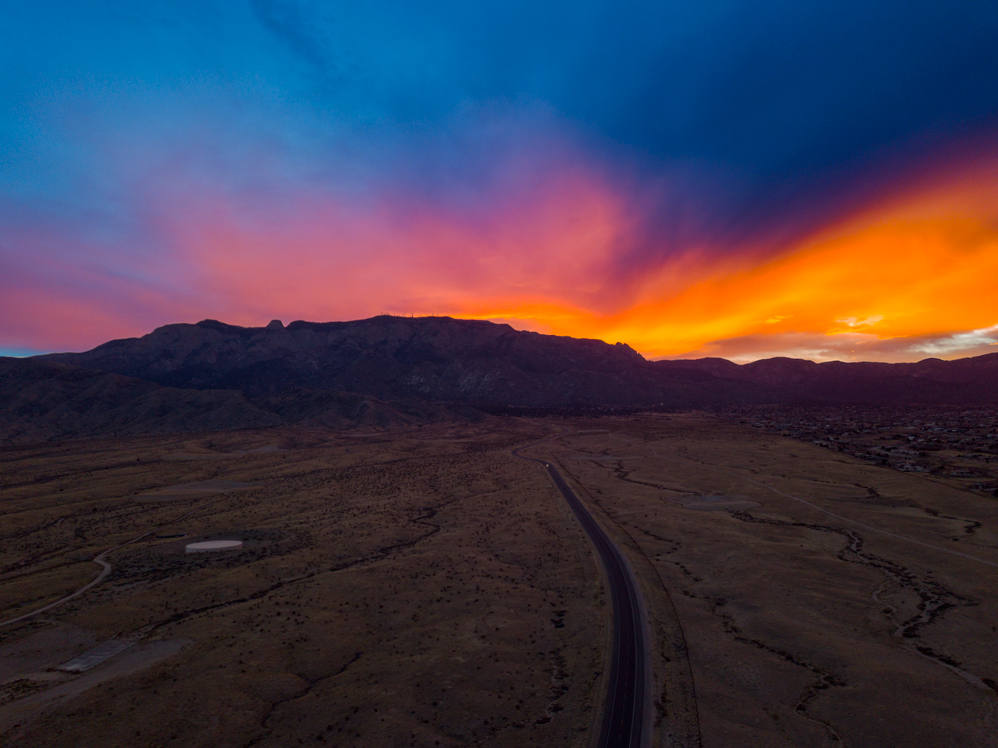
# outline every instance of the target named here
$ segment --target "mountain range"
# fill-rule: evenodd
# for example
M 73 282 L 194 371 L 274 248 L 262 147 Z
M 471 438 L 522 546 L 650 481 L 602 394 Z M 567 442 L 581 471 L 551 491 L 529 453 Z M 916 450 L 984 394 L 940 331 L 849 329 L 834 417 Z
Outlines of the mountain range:
M 432 317 L 411 318 L 386 315 L 358 321 L 321 323 L 275 321 L 262 328 L 239 327 L 215 321 L 167 325 L 141 337 L 110 341 L 87 352 L 52 354 L 25 359 L 0 358 L 0 440 L 7 442 L 107 434 L 157 433 L 308 424 L 340 428 L 361 424 L 380 426 L 452 418 L 479 418 L 481 412 L 505 413 L 634 408 L 684 409 L 746 404 L 930 404 L 977 405 L 998 403 L 998 353 L 953 361 L 934 359 L 902 364 L 826 362 L 776 358 L 740 365 L 721 359 L 649 361 L 625 344 L 539 334 L 485 321 Z

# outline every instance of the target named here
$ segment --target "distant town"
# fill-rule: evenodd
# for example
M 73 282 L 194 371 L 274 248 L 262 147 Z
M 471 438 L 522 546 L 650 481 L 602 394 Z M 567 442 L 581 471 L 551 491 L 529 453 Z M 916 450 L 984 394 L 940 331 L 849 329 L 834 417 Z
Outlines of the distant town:
M 989 405 L 975 408 L 941 406 L 870 407 L 855 406 L 821 407 L 750 406 L 727 409 L 724 414 L 758 429 L 807 442 L 901 471 L 927 473 L 960 481 L 969 490 L 991 493 L 998 497 L 998 408 Z

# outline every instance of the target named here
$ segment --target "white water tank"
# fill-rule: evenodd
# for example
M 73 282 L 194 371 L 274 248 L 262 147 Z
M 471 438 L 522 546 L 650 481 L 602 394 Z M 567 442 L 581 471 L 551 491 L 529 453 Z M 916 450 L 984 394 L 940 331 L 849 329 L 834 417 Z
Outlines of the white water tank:
M 185 548 L 185 553 L 195 553 L 234 550 L 242 549 L 244 543 L 239 540 L 214 540 L 212 541 L 204 541 L 187 544 Z

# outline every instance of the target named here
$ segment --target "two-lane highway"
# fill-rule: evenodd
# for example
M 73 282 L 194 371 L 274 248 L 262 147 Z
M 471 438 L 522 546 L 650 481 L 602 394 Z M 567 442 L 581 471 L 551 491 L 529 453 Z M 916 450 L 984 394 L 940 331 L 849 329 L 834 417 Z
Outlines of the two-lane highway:
M 514 455 L 543 465 L 595 546 L 606 572 L 613 613 L 613 650 L 603 719 L 597 748 L 640 748 L 643 732 L 646 728 L 644 715 L 646 646 L 636 584 L 620 552 L 551 463 L 519 454 L 525 447 L 513 451 Z

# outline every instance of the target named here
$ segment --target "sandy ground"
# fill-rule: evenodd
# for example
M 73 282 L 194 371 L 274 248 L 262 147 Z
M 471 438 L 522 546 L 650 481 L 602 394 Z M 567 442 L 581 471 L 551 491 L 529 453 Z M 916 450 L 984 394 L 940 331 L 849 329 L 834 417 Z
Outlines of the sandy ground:
M 138 644 L 121 653 L 111 661 L 76 677 L 62 673 L 54 673 L 50 670 L 39 672 L 22 672 L 1 687 L 10 700 L 0 706 L 0 734 L 15 738 L 18 726 L 30 724 L 33 719 L 46 711 L 50 711 L 70 702 L 76 697 L 105 682 L 129 676 L 142 671 L 177 653 L 193 642 L 188 639 L 162 640 Z

